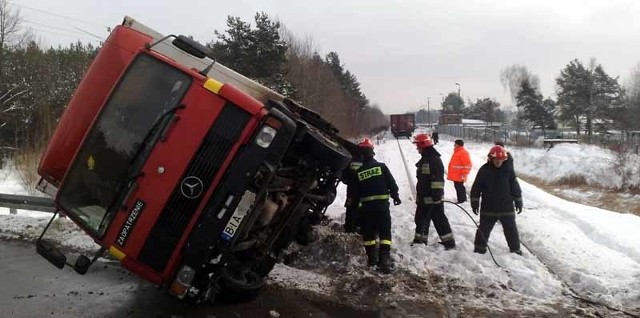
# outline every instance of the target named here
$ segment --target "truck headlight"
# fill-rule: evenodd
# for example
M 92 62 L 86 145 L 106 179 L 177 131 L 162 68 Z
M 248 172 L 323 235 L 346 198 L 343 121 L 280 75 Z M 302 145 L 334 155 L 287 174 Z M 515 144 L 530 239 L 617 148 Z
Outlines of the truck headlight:
M 176 278 L 171 285 L 169 291 L 180 299 L 184 298 L 188 290 L 191 286 L 193 280 L 195 276 L 195 270 L 187 265 L 183 265 L 178 272 Z
M 268 148 L 271 143 L 275 137 L 277 130 L 270 126 L 266 125 L 262 127 L 256 138 L 256 144 L 261 147 L 264 148 Z

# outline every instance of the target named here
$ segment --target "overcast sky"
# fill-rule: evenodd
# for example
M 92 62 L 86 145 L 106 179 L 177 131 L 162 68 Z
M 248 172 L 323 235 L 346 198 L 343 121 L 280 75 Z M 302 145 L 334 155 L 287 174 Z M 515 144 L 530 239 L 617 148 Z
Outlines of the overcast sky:
M 281 22 L 299 37 L 311 37 L 321 54 L 336 51 L 347 69 L 357 76 L 367 97 L 388 113 L 414 111 L 426 106 L 429 96 L 432 109 L 439 109 L 442 96 L 458 90 L 459 82 L 462 96 L 465 100 L 487 97 L 494 98 L 504 106 L 512 104 L 499 79 L 500 70 L 512 64 L 521 64 L 540 77 L 542 93 L 555 98 L 555 79 L 562 68 L 576 57 L 586 65 L 593 56 L 611 76 L 620 76 L 622 84 L 640 61 L 640 1 L 634 0 L 533 0 L 476 1 L 470 0 L 330 0 L 320 1 L 284 0 L 259 1 L 255 0 L 202 1 L 128 0 L 97 1 L 92 0 L 7 0 L 20 9 L 27 23 L 41 38 L 46 45 L 66 44 L 75 40 L 92 41 L 98 40 L 85 32 L 103 37 L 107 36 L 106 28 L 120 23 L 126 14 L 164 33 L 189 34 L 204 43 L 214 39 L 213 30 L 226 30 L 226 17 L 231 14 L 251 23 L 256 12 L 263 11 Z

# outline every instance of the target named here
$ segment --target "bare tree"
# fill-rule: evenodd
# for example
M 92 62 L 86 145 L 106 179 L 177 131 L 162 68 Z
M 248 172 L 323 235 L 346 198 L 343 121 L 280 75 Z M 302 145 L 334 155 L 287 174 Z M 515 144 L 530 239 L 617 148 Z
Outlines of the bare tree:
M 625 87 L 627 92 L 627 106 L 623 113 L 622 113 L 620 117 L 627 127 L 636 127 L 640 126 L 640 63 L 631 71 L 631 75 L 626 83 Z
M 526 66 L 515 64 L 503 69 L 500 74 L 500 80 L 504 88 L 509 90 L 511 100 L 515 105 L 516 99 L 523 81 L 527 79 L 529 83 L 534 90 L 539 93 L 539 78 L 528 70 Z
M 7 44 L 10 43 L 18 38 L 20 33 L 20 25 L 22 21 L 19 10 L 15 10 L 10 6 L 6 0 L 0 0 L 0 51 L 4 49 Z

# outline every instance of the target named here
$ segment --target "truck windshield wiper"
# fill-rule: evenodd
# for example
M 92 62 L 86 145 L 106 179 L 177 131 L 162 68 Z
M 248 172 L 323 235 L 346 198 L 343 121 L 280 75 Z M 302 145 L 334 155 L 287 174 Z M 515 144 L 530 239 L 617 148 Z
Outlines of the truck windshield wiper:
M 155 144 L 155 140 L 158 135 L 158 132 L 163 132 L 167 127 L 171 120 L 166 120 L 169 116 L 174 114 L 179 109 L 185 108 L 185 104 L 180 104 L 163 112 L 154 122 L 149 130 L 145 135 L 135 153 L 129 162 L 130 168 L 125 181 L 120 183 L 117 188 L 115 197 L 109 204 L 106 209 L 106 212 L 101 221 L 99 228 L 103 227 L 105 222 L 110 218 L 107 217 L 113 213 L 111 212 L 115 205 L 124 201 L 129 194 L 129 190 L 135 182 L 136 179 L 142 175 L 140 171 L 142 165 L 140 162 L 141 154 L 150 152 L 150 145 Z
M 127 185 L 141 175 L 139 172 L 141 166 L 140 162 L 141 154 L 150 152 L 150 145 L 154 144 L 159 135 L 158 132 L 163 132 L 167 127 L 171 120 L 166 120 L 170 115 L 174 115 L 177 110 L 185 108 L 185 104 L 180 104 L 167 110 L 159 116 L 141 141 L 138 148 L 130 160 L 130 171 L 127 175 L 127 182 L 124 184 Z

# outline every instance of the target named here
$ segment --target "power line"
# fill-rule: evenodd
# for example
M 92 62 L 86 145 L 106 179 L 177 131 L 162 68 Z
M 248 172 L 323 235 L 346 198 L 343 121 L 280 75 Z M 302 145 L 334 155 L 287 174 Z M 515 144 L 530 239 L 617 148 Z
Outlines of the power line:
M 77 29 L 83 32 L 81 33 L 76 30 L 58 26 L 42 23 L 37 22 L 28 20 L 24 20 L 22 21 L 26 23 L 44 27 L 52 29 L 54 29 L 68 33 L 79 35 L 83 35 L 88 34 L 101 40 L 104 40 L 104 38 L 80 29 L 79 28 Z
M 94 37 L 103 41 L 105 40 L 104 37 L 101 37 L 99 36 L 84 30 L 76 26 L 74 26 L 74 29 L 76 29 L 82 32 L 83 33 L 90 35 Z
M 97 40 L 89 39 L 88 37 L 76 34 L 65 33 L 57 32 L 49 30 L 45 30 L 36 28 L 31 28 L 36 31 L 41 32 L 58 35 L 63 36 L 70 38 L 73 38 L 77 40 L 82 39 L 89 42 L 95 41 L 99 41 Z
M 36 8 L 31 7 L 23 4 L 16 3 L 12 1 L 6 1 L 6 2 L 24 9 L 36 11 L 44 14 L 70 20 L 73 20 L 87 24 L 90 24 L 95 26 L 99 26 L 105 28 L 109 28 L 109 26 L 106 26 L 98 23 L 85 20 L 78 18 L 65 15 L 59 14 L 44 10 Z

